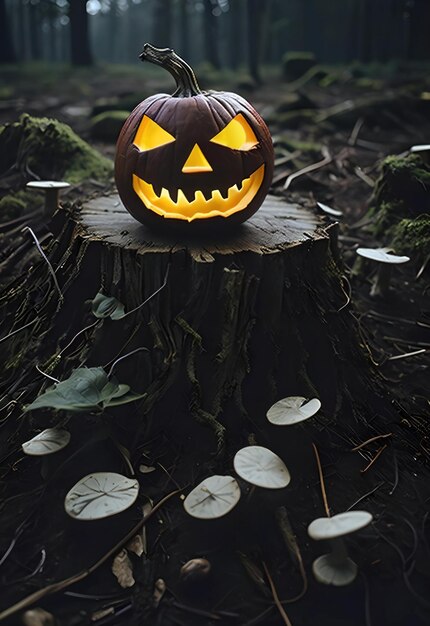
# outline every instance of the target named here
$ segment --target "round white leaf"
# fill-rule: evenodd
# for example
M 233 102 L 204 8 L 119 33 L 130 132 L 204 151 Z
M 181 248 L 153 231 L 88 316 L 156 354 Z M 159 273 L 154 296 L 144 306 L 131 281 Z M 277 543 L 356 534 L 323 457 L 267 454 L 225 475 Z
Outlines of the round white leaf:
M 285 488 L 289 483 L 291 478 L 288 470 L 281 458 L 267 448 L 260 446 L 248 446 L 238 451 L 234 458 L 234 469 L 239 476 L 251 484 L 261 487 L 270 489 Z
M 358 568 L 356 564 L 349 558 L 340 559 L 331 553 L 326 555 L 322 555 L 313 562 L 312 569 L 315 577 L 318 582 L 329 585 L 338 586 L 344 586 L 353 582 L 356 577 Z
M 410 258 L 407 256 L 399 256 L 391 253 L 393 249 L 389 248 L 357 248 L 356 253 L 360 256 L 372 260 L 379 262 L 390 264 L 401 264 L 410 261 Z
M 55 428 L 49 428 L 44 430 L 30 440 L 22 444 L 22 449 L 25 454 L 33 456 L 42 456 L 52 454 L 66 447 L 70 441 L 71 436 L 69 432 L 63 429 Z
M 329 206 L 319 202 L 317 202 L 317 206 L 324 212 L 335 217 L 341 217 L 343 216 L 343 212 L 339 210 L 331 208 Z
M 308 527 L 308 533 L 311 538 L 315 540 L 321 540 L 332 539 L 346 535 L 357 531 L 366 526 L 372 521 L 373 517 L 369 512 L 363 511 L 350 511 L 341 513 L 329 518 L 319 518 L 313 521 Z
M 105 518 L 122 512 L 130 507 L 136 500 L 139 490 L 139 484 L 137 480 L 128 478 L 120 474 L 107 472 L 98 472 L 87 475 L 75 484 L 65 497 L 65 509 L 68 515 L 78 520 L 93 520 Z
M 315 398 L 308 401 L 304 397 L 290 396 L 275 403 L 267 412 L 267 418 L 269 422 L 275 425 L 292 425 L 306 420 L 317 413 L 321 406 L 321 402 Z
M 193 517 L 200 519 L 215 519 L 224 516 L 235 507 L 240 498 L 240 489 L 238 483 L 233 477 L 229 476 L 214 475 L 205 479 L 187 495 L 184 501 L 184 507 L 187 513 Z

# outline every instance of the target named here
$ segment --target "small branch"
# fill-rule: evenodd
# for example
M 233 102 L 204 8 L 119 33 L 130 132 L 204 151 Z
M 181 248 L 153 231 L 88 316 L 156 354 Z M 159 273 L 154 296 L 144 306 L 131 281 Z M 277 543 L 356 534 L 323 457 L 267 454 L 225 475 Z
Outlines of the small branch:
M 47 378 L 58 384 L 59 382 L 60 384 L 60 380 L 57 379 L 42 371 L 36 363 L 35 367 L 39 373 L 46 377 Z
M 350 511 L 352 509 L 366 498 L 374 493 L 383 485 L 385 481 L 381 481 L 378 485 L 368 492 L 364 494 L 351 505 L 346 509 L 346 511 Z
M 351 451 L 356 451 L 366 446 L 370 443 L 371 443 L 380 439 L 384 439 L 392 436 L 394 434 L 391 432 L 389 433 L 375 436 L 367 440 L 351 449 Z
M 293 626 L 287 615 L 281 603 L 276 589 L 273 580 L 267 567 L 265 562 L 263 560 L 262 564 L 269 583 L 272 595 L 277 608 L 286 626 Z
M 116 365 L 121 361 L 136 353 L 140 351 L 147 351 L 149 352 L 148 348 L 144 347 L 140 347 L 120 357 L 114 361 L 110 369 L 108 374 L 107 375 L 109 379 L 111 376 Z
M 319 455 L 316 445 L 312 443 L 315 455 L 318 468 L 321 490 L 324 506 L 326 513 L 327 517 L 331 516 L 326 493 L 323 473 Z
M 70 346 L 76 340 L 79 335 L 92 328 L 101 320 L 97 319 L 96 321 L 90 324 L 76 333 L 74 336 L 64 348 L 60 351 L 59 356 L 61 356 Z
M 288 189 L 292 181 L 302 175 L 310 173 L 319 169 L 330 163 L 334 158 L 327 153 L 322 160 L 307 166 L 289 175 L 284 184 L 283 189 L 286 190 Z
M 19 328 L 9 333 L 9 334 L 2 338 L 0 338 L 0 343 L 1 343 L 14 335 L 20 332 L 26 328 L 32 325 L 38 321 L 38 317 L 30 322 Z
M 34 232 L 30 227 L 27 226 L 22 229 L 22 231 L 28 230 L 30 233 L 33 239 L 40 254 L 45 261 L 53 278 L 54 283 L 57 290 L 59 294 L 60 301 L 63 302 L 64 298 L 62 293 L 54 270 L 50 262 L 44 252 Z
M 376 461 L 382 453 L 387 447 L 387 444 L 384 444 L 376 453 L 372 460 L 369 463 L 364 469 L 360 470 L 360 474 L 361 472 L 362 474 L 368 471 Z
M 71 585 L 80 581 L 86 578 L 96 570 L 112 556 L 118 552 L 129 540 L 135 536 L 146 523 L 168 500 L 179 492 L 179 490 L 175 490 L 160 500 L 148 514 L 147 516 L 142 519 L 114 546 L 90 567 L 75 574 L 67 578 L 47 586 L 34 592 L 0 613 L 0 621 L 30 606 L 45 597 L 52 594 L 63 590 Z
M 160 287 L 145 300 L 143 302 L 133 309 L 124 314 L 121 319 L 123 319 L 130 315 L 138 310 L 146 304 L 162 290 L 167 284 L 168 277 L 170 268 L 170 263 L 168 264 L 163 283 Z

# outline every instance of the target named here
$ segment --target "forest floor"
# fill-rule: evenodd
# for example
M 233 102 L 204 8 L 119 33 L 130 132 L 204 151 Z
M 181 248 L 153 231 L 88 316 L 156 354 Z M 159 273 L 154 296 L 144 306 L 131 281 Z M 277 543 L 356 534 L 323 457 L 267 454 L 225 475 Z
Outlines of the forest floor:
M 378 512 L 375 529 L 366 533 L 368 554 L 356 553 L 364 572 L 351 588 L 327 588 L 312 581 L 308 545 L 298 543 L 304 556 L 308 579 L 301 595 L 298 571 L 290 584 L 278 572 L 286 563 L 278 562 L 272 573 L 281 596 L 298 597 L 283 604 L 293 625 L 318 624 L 325 626 L 424 626 L 430 623 L 429 511 L 430 491 L 429 362 L 430 333 L 429 258 L 414 259 L 394 271 L 390 293 L 384 298 L 369 295 L 376 270 L 365 271 L 357 261 L 356 247 L 376 247 L 387 244 L 383 237 L 375 237 L 367 212 L 384 157 L 406 153 L 413 145 L 430 143 L 430 80 L 423 68 L 357 68 L 332 68 L 322 81 L 306 76 L 292 83 L 277 79 L 273 70 L 264 72 L 264 85 L 254 88 L 243 78 L 229 74 L 221 78 L 208 71 L 204 86 L 239 91 L 252 102 L 269 124 L 275 144 L 276 162 L 273 192 L 317 210 L 317 201 L 343 212 L 339 220 L 339 252 L 345 279 L 345 306 L 351 307 L 358 324 L 362 348 L 367 353 L 392 408 L 392 421 L 397 435 L 378 428 L 378 414 L 374 414 L 371 432 L 386 436 L 364 447 L 343 465 L 329 455 L 322 459 L 329 495 L 337 488 L 331 478 L 335 468 L 340 476 L 353 476 L 364 508 Z M 64 68 L 53 71 L 40 67 L 0 70 L 0 123 L 15 121 L 22 112 L 61 119 L 109 158 L 114 158 L 114 143 L 92 138 L 90 116 L 96 110 L 121 107 L 121 100 L 140 99 L 157 91 L 170 91 L 172 85 L 151 69 L 147 80 L 143 69 L 114 68 L 73 72 Z M 167 580 L 167 588 L 150 625 L 239 624 L 276 626 L 287 622 L 279 615 L 271 594 L 269 581 L 257 556 L 248 554 L 227 563 L 224 583 L 190 594 L 175 581 Z M 12 523 L 10 504 L 34 489 L 30 468 L 20 452 L 3 447 L 0 481 L 3 496 L 0 550 L 1 608 L 5 608 L 55 578 L 44 579 L 38 555 L 62 549 L 60 528 L 42 529 L 39 517 L 23 519 L 24 506 L 16 504 L 17 519 Z M 129 588 L 122 591 L 108 569 L 37 604 L 54 614 L 59 625 L 133 623 L 131 615 L 140 602 Z M 162 514 L 148 532 L 149 551 L 156 555 L 174 550 L 175 534 L 157 529 L 170 524 L 169 514 Z M 91 180 L 64 191 L 63 201 L 84 200 L 113 190 L 113 181 L 103 185 Z M 150 565 L 141 566 L 140 582 L 151 576 Z M 178 480 L 173 465 L 168 474 L 174 483 Z M 67 535 L 80 544 L 76 529 Z M 343 457 L 351 458 L 346 441 Z M 17 477 L 24 465 L 21 487 Z M 82 531 L 83 541 L 88 541 L 87 529 Z M 207 555 L 216 564 L 217 554 Z M 193 525 L 184 534 L 195 532 Z M 67 558 L 74 558 L 67 548 Z

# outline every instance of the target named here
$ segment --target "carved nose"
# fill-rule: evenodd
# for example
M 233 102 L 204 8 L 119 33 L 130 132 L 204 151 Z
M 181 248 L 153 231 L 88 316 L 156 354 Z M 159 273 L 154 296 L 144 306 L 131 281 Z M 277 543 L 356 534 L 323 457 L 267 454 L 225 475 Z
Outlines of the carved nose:
M 188 157 L 182 169 L 182 173 L 194 173 L 214 171 L 207 160 L 198 144 L 195 144 Z

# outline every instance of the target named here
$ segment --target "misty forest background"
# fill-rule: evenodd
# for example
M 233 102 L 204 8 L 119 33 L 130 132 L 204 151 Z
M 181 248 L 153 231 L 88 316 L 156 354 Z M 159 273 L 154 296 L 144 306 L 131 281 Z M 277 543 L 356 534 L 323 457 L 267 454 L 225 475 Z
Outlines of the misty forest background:
M 292 50 L 313 52 L 320 63 L 331 63 L 407 61 L 422 61 L 430 58 L 430 1 L 424 0 L 87 0 L 0 0 L 0 63 L 38 61 L 90 65 L 94 63 L 130 63 L 135 61 L 143 43 L 149 41 L 160 47 L 172 47 L 193 64 L 208 63 L 216 69 L 227 68 L 235 69 L 246 64 L 254 79 L 259 80 L 259 65 L 280 64 L 285 53 Z

